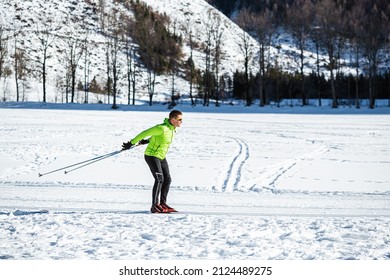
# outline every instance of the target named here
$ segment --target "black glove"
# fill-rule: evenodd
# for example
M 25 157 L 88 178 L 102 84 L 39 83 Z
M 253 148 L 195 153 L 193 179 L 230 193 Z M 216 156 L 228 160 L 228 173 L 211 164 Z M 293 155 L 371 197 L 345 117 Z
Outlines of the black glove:
M 130 149 L 133 145 L 130 141 L 128 142 L 126 142 L 122 144 L 122 150 L 126 150 Z
M 148 144 L 149 143 L 149 139 L 143 139 L 139 141 L 140 146 L 141 145 Z

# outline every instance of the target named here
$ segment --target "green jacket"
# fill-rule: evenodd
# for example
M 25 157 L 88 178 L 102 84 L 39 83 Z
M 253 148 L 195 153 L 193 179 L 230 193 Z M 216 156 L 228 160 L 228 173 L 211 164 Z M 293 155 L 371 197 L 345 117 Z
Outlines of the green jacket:
M 145 151 L 145 155 L 152 156 L 156 157 L 160 159 L 165 159 L 166 155 L 168 151 L 169 147 L 173 140 L 175 131 L 175 127 L 169 123 L 169 119 L 166 118 L 163 123 L 150 128 L 140 133 L 131 140 L 131 143 L 134 144 L 138 143 L 140 140 L 150 137 L 148 146 Z

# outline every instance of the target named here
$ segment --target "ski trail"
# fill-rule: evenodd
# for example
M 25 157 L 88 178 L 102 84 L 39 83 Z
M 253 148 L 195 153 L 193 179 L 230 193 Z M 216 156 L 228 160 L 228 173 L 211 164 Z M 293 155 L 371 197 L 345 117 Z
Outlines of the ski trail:
M 268 171 L 262 176 L 256 180 L 260 185 L 262 189 L 267 189 L 273 192 L 277 192 L 276 188 L 276 184 L 279 179 L 301 162 L 301 161 L 313 159 L 318 156 L 329 151 L 329 144 L 321 141 L 307 140 L 307 141 L 314 145 L 316 142 L 320 142 L 320 147 L 310 152 L 298 157 L 286 160 L 278 164 L 273 167 L 270 167 Z M 253 182 L 248 183 L 254 185 L 251 189 L 253 190 L 258 189 L 258 186 L 256 187 L 257 184 Z
M 240 139 L 236 138 L 231 138 L 236 142 L 238 146 L 238 152 L 233 158 L 228 165 L 227 171 L 223 176 L 223 181 L 219 189 L 224 192 L 231 192 L 237 190 L 239 186 L 241 179 L 242 170 L 244 165 L 246 161 L 249 157 L 249 148 L 248 144 L 244 141 Z

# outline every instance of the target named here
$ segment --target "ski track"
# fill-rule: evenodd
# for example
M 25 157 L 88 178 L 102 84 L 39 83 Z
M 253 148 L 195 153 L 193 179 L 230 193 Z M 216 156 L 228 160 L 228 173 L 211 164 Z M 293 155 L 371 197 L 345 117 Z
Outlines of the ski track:
M 236 138 L 231 139 L 236 142 L 238 146 L 237 153 L 230 162 L 224 176 L 224 181 L 220 189 L 224 192 L 230 192 L 238 190 L 240 186 L 240 182 L 242 175 L 242 170 L 244 165 L 246 161 L 249 157 L 249 146 L 244 140 Z
M 260 177 L 258 181 L 261 181 L 261 188 L 267 189 L 276 192 L 278 191 L 276 187 L 277 186 L 277 182 L 282 176 L 286 176 L 286 173 L 290 171 L 295 167 L 302 161 L 307 160 L 311 160 L 329 151 L 329 144 L 320 142 L 319 145 L 320 147 L 306 154 L 284 161 L 269 169 L 267 173 L 261 177 Z M 319 141 L 312 140 L 308 140 L 305 142 L 311 145 L 316 143 Z M 254 188 L 251 188 L 251 190 L 259 190 L 259 186 Z
M 262 132 L 262 133 L 276 137 L 283 138 L 284 140 L 301 141 L 305 145 L 309 146 L 312 151 L 283 161 L 274 165 L 273 167 L 268 167 L 266 172 L 254 179 L 247 180 L 243 180 L 242 171 L 244 166 L 250 155 L 249 152 L 249 144 L 241 138 L 233 137 L 227 137 L 236 143 L 236 153 L 228 163 L 226 169 L 222 171 L 220 177 L 218 187 L 213 189 L 223 192 L 230 192 L 239 190 L 250 191 L 268 190 L 276 193 L 280 190 L 277 189 L 277 181 L 283 177 L 301 162 L 304 161 L 309 161 L 329 151 L 331 146 L 326 141 L 320 140 L 309 139 L 290 134 L 282 133 L 278 131 L 272 132 Z M 236 120 L 218 119 L 213 119 L 214 121 L 223 122 L 236 122 Z M 210 137 L 219 137 L 219 135 L 214 135 L 210 135 Z M 315 146 L 314 148 L 310 147 L 313 145 Z

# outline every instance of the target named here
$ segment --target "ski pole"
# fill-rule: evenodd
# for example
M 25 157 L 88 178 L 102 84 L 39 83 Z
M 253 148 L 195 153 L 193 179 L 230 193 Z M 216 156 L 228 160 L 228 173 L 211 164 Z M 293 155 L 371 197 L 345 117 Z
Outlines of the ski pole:
M 109 154 L 104 155 L 100 157 L 92 159 L 88 161 L 77 164 L 81 166 L 78 166 L 74 168 L 69 170 L 65 170 L 64 173 L 67 174 L 73 171 L 80 169 L 84 167 L 102 160 L 120 153 L 124 151 L 122 148 L 122 150 L 116 151 Z M 139 145 L 140 144 L 135 144 L 137 145 L 133 145 L 130 149 L 131 149 Z M 68 166 L 68 168 L 75 166 L 75 165 L 71 166 Z M 79 164 L 85 163 L 82 165 Z
M 95 157 L 91 159 L 86 160 L 76 163 L 75 163 L 71 165 L 60 168 L 44 173 L 39 173 L 38 176 L 40 177 L 66 169 L 82 164 L 86 164 L 84 163 L 95 161 L 99 159 L 103 159 L 119 153 L 123 151 L 124 150 L 119 150 L 121 151 L 117 151 L 113 152 L 103 155 Z
M 89 165 L 97 162 L 107 158 L 115 155 L 123 151 L 124 150 L 119 150 L 121 151 L 117 151 L 105 156 L 88 162 L 82 165 L 81 165 L 69 170 L 65 170 L 64 173 L 67 174 L 71 172 L 82 168 Z

